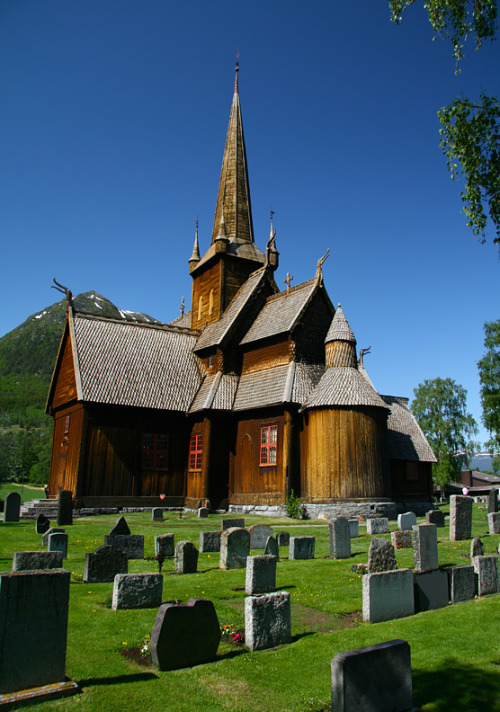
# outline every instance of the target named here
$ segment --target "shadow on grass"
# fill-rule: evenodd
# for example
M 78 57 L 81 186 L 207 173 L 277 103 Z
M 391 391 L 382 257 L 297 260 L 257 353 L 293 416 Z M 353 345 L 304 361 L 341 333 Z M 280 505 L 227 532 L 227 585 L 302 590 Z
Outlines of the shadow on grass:
M 453 658 L 448 658 L 440 669 L 432 671 L 425 671 L 413 670 L 413 705 L 422 706 L 433 702 L 435 712 L 470 712 L 474 710 L 482 710 L 491 712 L 500 710 L 500 672 L 490 672 L 483 669 L 462 663 Z M 500 660 L 494 660 L 498 664 Z
M 131 683 L 154 679 L 158 679 L 158 675 L 152 673 L 148 673 L 139 673 L 127 675 L 121 675 L 113 677 L 101 678 L 91 678 L 78 681 L 78 684 L 80 688 L 102 685 L 110 685 L 127 683 Z

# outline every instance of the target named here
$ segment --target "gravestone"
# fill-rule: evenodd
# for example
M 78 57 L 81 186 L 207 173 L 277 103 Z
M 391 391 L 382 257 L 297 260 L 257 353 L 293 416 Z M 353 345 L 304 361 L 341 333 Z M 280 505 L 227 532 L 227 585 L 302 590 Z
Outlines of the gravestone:
M 362 585 L 363 602 L 362 607 L 363 621 L 374 623 L 414 615 L 414 593 L 413 574 L 410 569 L 401 569 L 401 570 L 367 574 L 363 576 Z
M 373 535 L 374 534 L 389 533 L 389 522 L 388 518 L 370 518 L 366 520 L 367 534 Z
M 399 529 L 395 531 L 391 532 L 391 543 L 395 549 L 412 548 L 412 532 L 407 530 L 400 531 Z
M 265 555 L 270 555 L 275 557 L 278 562 L 280 558 L 279 555 L 279 547 L 275 538 L 271 536 L 266 541 L 265 551 Z
M 277 541 L 279 547 L 284 547 L 289 546 L 290 536 L 289 532 L 278 532 L 276 537 Z
M 273 536 L 273 532 L 272 528 L 267 525 L 263 524 L 257 524 L 249 527 L 250 537 L 250 549 L 264 549 L 266 544 L 267 539 L 271 536 Z
M 335 559 L 345 559 L 351 557 L 351 538 L 349 520 L 345 517 L 341 516 L 330 520 L 328 524 L 329 532 L 329 557 Z
M 397 562 L 392 544 L 387 539 L 379 539 L 373 536 L 369 549 L 367 571 L 369 573 L 384 572 L 394 570 L 398 568 Z
M 174 556 L 175 572 L 177 574 L 183 574 L 196 573 L 198 561 L 198 551 L 192 542 L 188 541 L 181 541 L 176 544 Z
M 359 535 L 359 520 L 357 519 L 349 519 L 350 537 L 353 538 L 357 538 Z
M 209 516 L 209 512 L 208 508 L 204 507 L 200 507 L 199 509 L 198 507 L 198 518 L 208 518 Z
M 417 518 L 414 512 L 407 512 L 398 515 L 397 519 L 397 523 L 399 531 L 412 531 L 412 527 L 417 525 Z
M 47 546 L 49 541 L 49 536 L 53 533 L 63 533 L 66 531 L 62 528 L 54 527 L 50 527 L 43 535 L 42 533 L 42 545 Z
M 415 612 L 419 612 L 441 608 L 447 606 L 449 602 L 448 576 L 446 570 L 439 569 L 435 569 L 430 571 L 416 572 L 414 576 Z
M 413 526 L 414 556 L 414 570 L 420 572 L 432 570 L 438 568 L 438 554 L 437 531 L 436 525 L 427 523 Z
M 152 511 L 152 521 L 161 522 L 163 521 L 163 510 L 160 508 L 153 508 Z
M 275 590 L 276 586 L 276 572 L 277 562 L 276 557 L 269 555 L 262 555 L 260 556 L 251 556 L 247 557 L 245 591 L 247 595 L 252 595 L 270 592 Z
M 68 545 L 68 534 L 61 532 L 54 532 L 49 535 L 48 542 L 48 552 L 62 552 L 63 559 L 67 559 Z
M 63 564 L 63 551 L 23 551 L 14 553 L 12 565 L 12 571 L 30 571 L 62 568 Z
M 221 519 L 221 532 L 228 529 L 233 528 L 243 529 L 245 526 L 244 519 L 239 518 L 239 519 L 233 518 L 235 519 Z
M 431 510 L 426 513 L 426 522 L 434 524 L 438 527 L 445 527 L 445 516 L 442 511 L 437 509 L 438 510 Z
M 159 535 L 154 537 L 154 545 L 155 557 L 160 555 L 165 558 L 174 556 L 175 551 L 174 534 L 172 533 L 165 533 L 167 534 Z
M 103 545 L 94 551 L 86 554 L 85 559 L 83 579 L 84 583 L 93 583 L 112 582 L 117 574 L 126 574 L 128 571 L 128 559 L 125 553 L 115 547 Z
M 144 559 L 144 535 L 133 535 L 106 535 L 104 543 L 109 546 L 113 546 L 119 549 L 125 553 L 129 559 Z
M 484 555 L 485 549 L 483 543 L 479 537 L 474 537 L 471 542 L 470 556 L 471 560 L 476 556 L 480 556 Z
M 452 604 L 458 603 L 474 599 L 476 592 L 476 585 L 474 566 L 462 566 L 447 568 L 449 592 L 449 598 Z
M 250 534 L 246 529 L 238 528 L 225 529 L 221 533 L 220 556 L 220 568 L 227 569 L 245 568 L 247 558 L 250 553 Z
M 314 559 L 315 549 L 315 537 L 311 536 L 305 536 L 303 537 L 290 537 L 289 546 L 289 559 L 292 560 Z
M 184 668 L 213 661 L 216 656 L 221 634 L 219 623 L 213 603 L 209 600 L 190 598 L 187 604 L 164 604 L 160 606 L 151 636 L 150 647 L 153 664 L 163 671 Z
M 116 523 L 109 532 L 109 536 L 124 536 L 131 535 L 131 531 L 128 525 L 124 516 L 120 516 Z
M 251 651 L 266 649 L 291 642 L 291 617 L 290 594 L 286 592 L 276 592 L 258 596 L 248 596 L 245 600 L 245 644 Z
M 200 553 L 205 553 L 220 552 L 221 540 L 221 531 L 216 531 L 214 532 L 200 532 L 199 539 L 199 549 Z
M 475 572 L 477 576 L 477 587 L 478 595 L 481 596 L 497 593 L 500 591 L 499 584 L 499 572 L 498 557 L 494 555 L 488 556 L 478 556 L 473 559 L 473 564 Z
M 12 523 L 19 522 L 20 517 L 21 497 L 18 492 L 12 491 L 7 494 L 5 499 L 4 508 L 4 523 Z
M 50 520 L 43 514 L 39 514 L 36 519 L 36 524 L 35 528 L 36 534 L 43 534 L 50 529 Z
M 492 512 L 487 515 L 489 534 L 500 534 L 500 513 L 496 512 Z
M 58 500 L 57 521 L 58 526 L 65 526 L 73 524 L 73 498 L 71 490 L 62 490 L 59 494 Z
M 450 532 L 449 537 L 451 541 L 463 540 L 471 538 L 472 513 L 472 498 L 467 496 L 457 495 L 450 495 Z
M 70 576 L 70 572 L 63 569 L 40 572 L 30 572 L 0 573 L 0 694 L 7 693 L 65 681 L 65 674 Z
M 496 487 L 491 487 L 488 496 L 488 514 L 495 513 L 499 512 L 498 499 L 498 491 Z
M 398 639 L 337 654 L 331 661 L 332 711 L 337 712 L 408 712 L 413 709 L 412 696 L 412 681 L 410 647 L 406 641 Z
M 115 575 L 114 582 L 112 600 L 112 610 L 124 609 L 157 608 L 162 604 L 163 582 L 163 576 L 159 573 L 154 573 L 132 574 L 125 573 Z

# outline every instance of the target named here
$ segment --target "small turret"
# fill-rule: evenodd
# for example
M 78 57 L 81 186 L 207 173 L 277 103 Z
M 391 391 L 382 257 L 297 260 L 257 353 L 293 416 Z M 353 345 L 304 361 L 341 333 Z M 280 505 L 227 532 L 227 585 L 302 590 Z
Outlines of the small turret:
M 279 264 L 279 253 L 276 247 L 276 231 L 273 225 L 273 217 L 274 213 L 271 209 L 270 228 L 270 236 L 268 242 L 266 246 L 265 259 L 265 267 L 270 269 L 274 271 L 278 268 Z
M 198 219 L 196 222 L 196 228 L 195 239 L 192 254 L 189 260 L 190 272 L 193 271 L 200 260 L 199 244 L 198 239 Z
M 356 347 L 356 340 L 339 303 L 325 340 L 325 362 L 326 368 L 339 367 L 348 367 L 357 368 Z

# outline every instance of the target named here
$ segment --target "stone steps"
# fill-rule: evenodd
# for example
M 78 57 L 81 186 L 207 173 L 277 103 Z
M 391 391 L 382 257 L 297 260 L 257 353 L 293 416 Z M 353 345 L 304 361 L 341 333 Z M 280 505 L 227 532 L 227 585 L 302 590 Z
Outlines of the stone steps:
M 39 514 L 43 514 L 51 520 L 57 520 L 58 504 L 58 499 L 36 499 L 22 504 L 20 513 L 22 519 L 30 519 L 35 520 Z

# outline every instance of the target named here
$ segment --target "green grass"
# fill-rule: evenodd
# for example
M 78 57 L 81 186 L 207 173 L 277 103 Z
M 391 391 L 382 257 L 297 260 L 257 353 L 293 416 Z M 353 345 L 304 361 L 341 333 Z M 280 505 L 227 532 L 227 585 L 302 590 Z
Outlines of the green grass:
M 397 638 L 409 641 L 411 648 L 415 704 L 425 712 L 500 712 L 500 595 L 496 595 L 398 620 L 376 624 L 363 623 L 359 618 L 362 604 L 361 577 L 350 570 L 353 563 L 366 562 L 371 537 L 364 535 L 352 541 L 352 559 L 338 562 L 328 559 L 328 530 L 325 523 L 253 517 L 244 517 L 247 525 L 263 521 L 276 529 L 316 536 L 316 558 L 311 561 L 287 561 L 288 549 L 282 549 L 282 559 L 278 565 L 277 589 L 290 591 L 292 603 L 292 644 L 254 653 L 221 641 L 216 662 L 167 673 L 129 661 L 119 651 L 136 645 L 152 630 L 157 610 L 113 611 L 105 606 L 113 584 L 85 584 L 81 581 L 86 553 L 101 545 L 117 516 L 78 518 L 67 530 L 70 535 L 67 568 L 72 572 L 66 674 L 81 685 L 83 692 L 75 697 L 36 705 L 38 710 L 122 712 L 126 710 L 226 712 L 322 712 L 330 707 L 330 659 L 340 652 Z M 221 571 L 218 567 L 218 554 L 200 554 L 197 574 L 175 576 L 171 559 L 164 563 L 164 601 L 204 597 L 213 601 L 221 624 L 244 629 L 245 570 Z M 197 545 L 200 530 L 220 528 L 220 516 L 211 516 L 207 522 L 187 513 L 181 521 L 177 513 L 168 513 L 163 523 L 153 523 L 149 512 L 125 515 L 133 534 L 145 534 L 145 557 L 153 557 L 154 535 L 173 531 L 176 540 L 189 539 Z M 10 570 L 13 551 L 41 549 L 41 541 L 33 522 L 0 525 L 0 570 Z M 470 542 L 448 542 L 448 528 L 438 529 L 440 565 L 461 565 L 469 562 L 464 555 L 469 552 Z M 473 535 L 482 536 L 486 554 L 497 553 L 500 537 L 486 535 L 485 510 L 474 505 Z M 156 561 L 130 561 L 129 572 L 157 572 Z M 399 567 L 413 567 L 413 550 L 396 551 Z
M 35 499 L 43 499 L 45 496 L 43 487 L 24 484 L 6 482 L 1 484 L 0 485 L 0 499 L 4 500 L 7 494 L 12 491 L 18 492 L 21 496 L 21 501 L 23 502 Z

